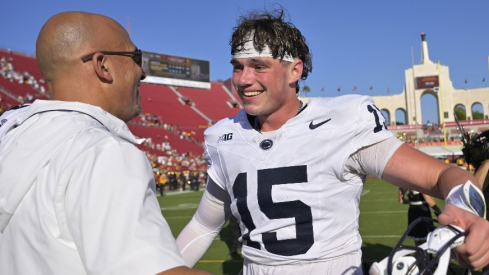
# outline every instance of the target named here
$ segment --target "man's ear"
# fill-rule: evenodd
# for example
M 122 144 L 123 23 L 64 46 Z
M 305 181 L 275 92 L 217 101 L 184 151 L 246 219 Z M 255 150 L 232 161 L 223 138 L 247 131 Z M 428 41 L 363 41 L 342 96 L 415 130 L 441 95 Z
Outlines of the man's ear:
M 301 78 L 303 70 L 303 64 L 302 60 L 298 59 L 297 59 L 291 63 L 291 73 L 289 82 L 291 82 L 288 84 L 296 83 Z
M 92 58 L 92 62 L 94 69 L 94 70 L 97 75 L 102 81 L 111 83 L 113 80 L 112 73 L 107 63 L 107 59 L 105 57 L 102 53 L 96 53 Z

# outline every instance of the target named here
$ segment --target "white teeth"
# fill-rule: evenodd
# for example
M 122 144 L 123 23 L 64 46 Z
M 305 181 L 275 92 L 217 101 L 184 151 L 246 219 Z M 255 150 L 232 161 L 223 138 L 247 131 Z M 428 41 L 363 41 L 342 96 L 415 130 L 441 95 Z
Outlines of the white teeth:
M 255 96 L 260 94 L 263 92 L 255 91 L 253 92 L 243 92 L 243 95 L 248 97 L 251 96 Z

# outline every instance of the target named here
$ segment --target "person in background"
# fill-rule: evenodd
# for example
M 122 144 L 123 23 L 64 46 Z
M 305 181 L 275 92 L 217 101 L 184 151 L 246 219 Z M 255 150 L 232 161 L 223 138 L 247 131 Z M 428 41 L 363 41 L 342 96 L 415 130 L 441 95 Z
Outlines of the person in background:
M 167 182 L 167 178 L 165 173 L 160 173 L 157 180 L 157 184 L 159 189 L 160 195 L 160 196 L 164 196 L 164 192 L 165 186 Z
M 409 204 L 408 215 L 408 225 L 410 225 L 420 217 L 432 218 L 430 207 L 434 212 L 437 218 L 441 213 L 441 209 L 437 206 L 435 201 L 431 196 L 412 190 L 399 188 L 399 203 L 404 204 Z M 433 231 L 435 227 L 432 221 L 424 223 L 419 223 L 409 232 L 408 237 L 414 240 L 415 246 L 419 246 L 425 242 L 429 233 Z M 407 196 L 407 199 L 404 197 Z
M 431 221 L 432 215 L 430 209 L 432 208 L 437 218 L 441 214 L 441 210 L 431 196 L 412 190 L 399 188 L 399 203 L 404 204 L 409 204 L 408 213 L 408 227 L 420 217 L 431 218 L 416 224 L 408 233 L 407 238 L 413 239 L 415 246 L 419 246 L 426 242 L 428 234 L 434 230 L 435 226 L 432 220 Z M 424 264 L 418 264 L 419 271 L 424 268 Z M 415 258 L 419 257 L 420 254 L 417 250 L 414 254 Z M 404 197 L 407 196 L 407 199 Z
M 199 175 L 198 170 L 197 172 L 195 168 L 194 170 L 190 172 L 189 178 L 191 190 L 195 191 L 199 191 Z
M 489 220 L 489 215 L 487 215 L 488 212 L 489 214 L 489 203 L 488 205 L 489 197 L 489 179 L 488 175 L 489 167 L 489 159 L 486 158 L 486 160 L 476 168 L 474 175 L 481 187 L 486 202 L 486 219 Z M 489 265 L 488 265 L 483 268 L 483 272 L 488 272 L 489 270 Z
M 476 169 L 474 175 L 480 185 L 486 201 L 486 213 L 489 213 L 489 204 L 487 203 L 489 199 L 489 179 L 488 175 L 489 167 L 489 159 L 487 159 L 481 164 Z M 488 219 L 489 221 L 489 215 L 486 215 L 486 219 Z

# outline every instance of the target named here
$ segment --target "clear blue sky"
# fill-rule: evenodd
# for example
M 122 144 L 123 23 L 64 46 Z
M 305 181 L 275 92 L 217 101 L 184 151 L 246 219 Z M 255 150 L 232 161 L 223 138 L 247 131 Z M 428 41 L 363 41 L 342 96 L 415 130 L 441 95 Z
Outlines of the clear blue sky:
M 313 55 L 313 72 L 305 82 L 311 89 L 310 96 L 333 96 L 354 92 L 352 87 L 357 86 L 355 93 L 371 95 L 386 95 L 389 87 L 391 95 L 402 93 L 404 82 L 404 71 L 412 66 L 411 48 L 415 64 L 421 60 L 421 32 L 426 33 L 431 61 L 450 66 L 450 76 L 456 89 L 463 87 L 472 88 L 484 87 L 489 80 L 487 58 L 489 54 L 488 15 L 489 1 L 483 0 L 460 1 L 448 0 L 350 0 L 298 1 L 218 0 L 214 1 L 190 0 L 155 0 L 151 1 L 103 0 L 74 1 L 70 0 L 18 0 L 2 2 L 0 10 L 0 47 L 31 54 L 35 54 L 35 42 L 40 28 L 48 18 L 61 11 L 78 10 L 103 14 L 112 17 L 126 27 L 130 18 L 131 36 L 136 45 L 144 50 L 200 59 L 209 60 L 211 64 L 211 80 L 225 80 L 231 76 L 229 39 L 237 17 L 254 9 L 259 9 L 277 2 L 287 9 L 291 20 L 302 32 L 308 42 Z M 426 114 L 423 108 L 423 120 L 436 121 L 436 116 Z M 341 86 L 341 93 L 336 91 Z

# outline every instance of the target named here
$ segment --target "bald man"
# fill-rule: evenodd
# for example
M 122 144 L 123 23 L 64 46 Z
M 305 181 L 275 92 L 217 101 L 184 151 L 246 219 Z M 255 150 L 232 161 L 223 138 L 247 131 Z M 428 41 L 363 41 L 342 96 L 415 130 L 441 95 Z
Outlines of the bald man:
M 0 274 L 205 274 L 184 267 L 184 263 L 168 225 L 163 217 L 155 195 L 155 185 L 151 167 L 144 154 L 134 146 L 138 141 L 124 124 L 141 112 L 138 87 L 145 75 L 141 68 L 141 51 L 134 45 L 125 29 L 115 21 L 105 16 L 81 12 L 64 12 L 51 17 L 42 28 L 37 39 L 36 54 L 39 66 L 48 86 L 51 97 L 49 101 L 38 100 L 13 118 L 0 142 Z

